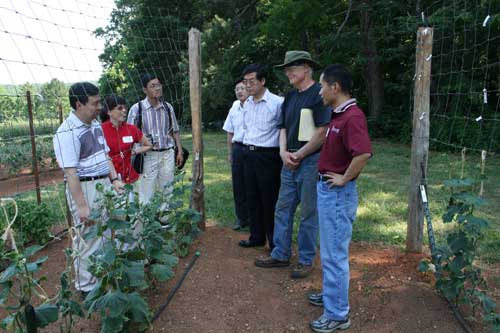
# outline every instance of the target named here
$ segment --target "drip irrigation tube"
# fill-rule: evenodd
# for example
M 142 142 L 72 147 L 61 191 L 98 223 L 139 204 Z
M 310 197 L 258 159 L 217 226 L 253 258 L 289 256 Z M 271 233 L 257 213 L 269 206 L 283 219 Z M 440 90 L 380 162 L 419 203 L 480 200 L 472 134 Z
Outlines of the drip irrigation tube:
M 168 305 L 174 296 L 177 290 L 179 289 L 183 282 L 186 277 L 194 265 L 200 254 L 199 250 L 198 252 L 197 250 L 194 256 L 189 264 L 186 268 L 181 277 L 177 282 L 173 289 L 170 292 L 165 301 L 160 307 L 152 318 L 150 323 L 152 323 L 158 318 Z

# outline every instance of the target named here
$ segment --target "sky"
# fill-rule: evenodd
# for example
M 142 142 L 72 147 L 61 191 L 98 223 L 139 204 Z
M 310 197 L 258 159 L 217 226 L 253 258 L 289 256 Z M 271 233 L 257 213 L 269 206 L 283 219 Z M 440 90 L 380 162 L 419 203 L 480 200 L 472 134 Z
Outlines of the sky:
M 97 27 L 106 27 L 114 4 L 112 0 L 0 0 L 0 84 L 44 83 L 56 78 L 65 82 L 73 82 L 85 80 L 96 81 L 102 72 L 102 66 L 97 58 L 104 50 L 104 41 L 96 38 L 92 33 Z

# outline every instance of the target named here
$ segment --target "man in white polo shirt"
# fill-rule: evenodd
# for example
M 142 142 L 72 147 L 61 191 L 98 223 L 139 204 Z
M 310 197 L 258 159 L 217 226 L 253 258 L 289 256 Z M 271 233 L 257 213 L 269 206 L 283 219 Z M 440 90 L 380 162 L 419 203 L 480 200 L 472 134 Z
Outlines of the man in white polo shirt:
M 237 99 L 233 104 L 223 125 L 223 130 L 227 132 L 228 160 L 231 166 L 233 193 L 235 207 L 235 211 L 237 219 L 236 223 L 233 227 L 234 230 L 239 230 L 249 225 L 249 212 L 247 204 L 244 168 L 244 156 L 246 151 L 246 147 L 243 142 L 245 132 L 243 127 L 244 111 L 244 104 L 248 95 L 242 76 L 235 81 L 234 91 Z
M 58 129 L 53 139 L 54 150 L 59 165 L 64 171 L 66 186 L 66 196 L 71 213 L 75 230 L 73 234 L 73 250 L 76 257 L 74 262 L 75 272 L 75 288 L 83 293 L 90 292 L 98 281 L 88 271 L 88 258 L 102 246 L 104 237 L 97 237 L 83 242 L 82 238 L 95 222 L 88 219 L 99 193 L 96 190 L 96 185 L 101 184 L 108 187 L 111 183 L 116 192 L 122 192 L 124 185 L 118 178 L 112 162 L 108 155 L 109 149 L 105 141 L 102 129 L 99 123 L 95 120 L 101 106 L 98 87 L 88 82 L 79 82 L 72 85 L 69 90 L 69 96 L 70 104 L 74 111 L 67 118 Z

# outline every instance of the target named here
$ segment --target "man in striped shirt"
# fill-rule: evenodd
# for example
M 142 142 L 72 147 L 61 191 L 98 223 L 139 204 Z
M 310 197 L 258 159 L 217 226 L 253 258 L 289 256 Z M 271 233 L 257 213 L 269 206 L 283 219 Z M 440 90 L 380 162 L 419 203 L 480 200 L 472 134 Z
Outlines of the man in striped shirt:
M 141 81 L 146 97 L 138 103 L 134 104 L 131 108 L 128 117 L 127 122 L 138 126 L 140 112 L 142 116 L 142 124 L 140 129 L 146 137 L 148 137 L 153 145 L 153 149 L 145 155 L 144 160 L 143 172 L 139 180 L 140 196 L 142 196 L 141 201 L 146 203 L 150 201 L 154 193 L 155 187 L 159 190 L 164 190 L 171 191 L 174 178 L 175 165 L 182 165 L 183 158 L 179 127 L 172 104 L 163 101 L 163 97 L 162 84 L 156 75 L 147 73 L 141 77 Z M 174 150 L 177 145 L 177 157 Z
M 244 159 L 245 163 L 245 177 L 247 193 L 247 202 L 250 213 L 250 239 L 238 242 L 241 247 L 263 246 L 268 241 L 270 248 L 274 248 L 273 238 L 275 205 L 277 200 L 280 186 L 280 173 L 282 164 L 279 152 L 279 123 L 283 98 L 271 93 L 266 86 L 266 70 L 264 66 L 259 64 L 252 64 L 245 67 L 243 76 L 247 91 L 250 96 L 244 106 L 244 120 L 243 125 L 245 133 L 243 143 L 247 148 Z
M 118 178 L 112 162 L 108 155 L 109 148 L 106 143 L 101 126 L 95 119 L 101 107 L 98 87 L 85 81 L 73 84 L 70 88 L 69 93 L 70 105 L 74 110 L 61 125 L 54 136 L 53 143 L 55 154 L 59 165 L 64 171 L 66 186 L 66 196 L 71 213 L 75 230 L 72 235 L 73 250 L 76 255 L 75 266 L 75 288 L 83 293 L 90 292 L 98 281 L 87 270 L 89 257 L 103 246 L 104 237 L 97 237 L 83 242 L 82 238 L 96 221 L 89 220 L 90 211 L 95 207 L 95 202 L 101 194 L 96 191 L 96 184 L 107 186 L 112 185 L 117 192 L 122 192 L 124 185 Z

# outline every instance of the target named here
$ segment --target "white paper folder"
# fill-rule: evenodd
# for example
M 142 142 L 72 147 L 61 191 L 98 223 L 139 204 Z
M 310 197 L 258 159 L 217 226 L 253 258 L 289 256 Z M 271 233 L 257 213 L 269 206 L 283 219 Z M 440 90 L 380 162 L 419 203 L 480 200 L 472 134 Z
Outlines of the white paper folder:
M 315 130 L 315 126 L 313 116 L 313 109 L 303 108 L 300 113 L 300 118 L 298 136 L 298 141 L 304 141 L 306 142 L 310 140 L 313 135 Z

